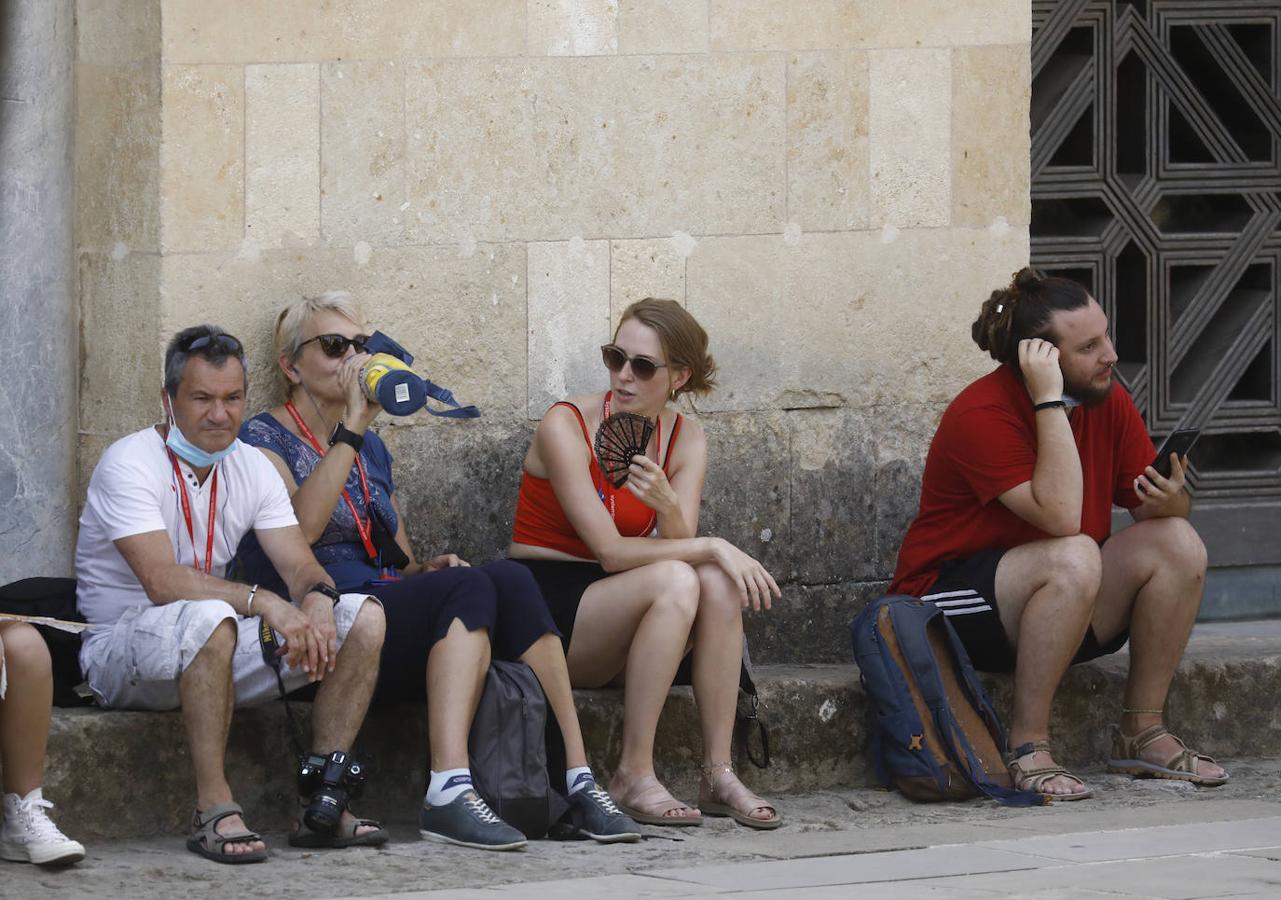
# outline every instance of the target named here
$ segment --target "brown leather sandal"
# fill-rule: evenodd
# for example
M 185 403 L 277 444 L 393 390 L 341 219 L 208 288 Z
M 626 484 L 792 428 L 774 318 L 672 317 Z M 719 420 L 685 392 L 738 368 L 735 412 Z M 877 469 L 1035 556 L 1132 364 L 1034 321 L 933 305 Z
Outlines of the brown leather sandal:
M 774 806 L 749 790 L 739 779 L 729 763 L 711 763 L 701 767 L 699 807 L 706 815 L 720 817 L 727 816 L 747 827 L 763 830 L 774 829 L 783 824 L 783 819 Z M 768 810 L 771 815 L 767 818 L 752 817 L 751 812 L 762 809 Z
M 1200 786 L 1219 786 L 1229 781 L 1229 776 L 1213 777 L 1198 774 L 1198 762 L 1203 760 L 1218 766 L 1217 761 L 1212 757 L 1190 750 L 1182 740 L 1170 733 L 1162 723 L 1149 727 L 1132 736 L 1124 735 L 1119 726 L 1114 728 L 1112 755 L 1107 762 L 1107 771 L 1142 778 L 1158 778 L 1187 781 Z M 1174 739 L 1181 748 L 1162 765 L 1142 759 L 1141 753 L 1166 734 Z
M 1037 792 L 1055 801 L 1076 801 L 1093 797 L 1093 790 L 1084 784 L 1083 780 L 1058 764 L 1036 768 L 1026 768 L 1018 761 L 1037 752 L 1052 753 L 1050 742 L 1042 740 L 1022 744 L 1005 754 L 1003 758 L 1016 789 Z M 1042 790 L 1044 783 L 1055 776 L 1064 776 L 1080 784 L 1085 790 L 1072 793 L 1049 793 Z
M 665 814 L 682 809 L 691 810 L 690 806 L 674 798 L 668 790 L 652 774 L 635 779 L 625 791 L 618 791 L 612 783 L 608 791 L 616 806 L 624 813 L 638 823 L 662 826 L 701 826 L 703 822 L 702 814 L 693 812 L 683 815 L 669 815 Z

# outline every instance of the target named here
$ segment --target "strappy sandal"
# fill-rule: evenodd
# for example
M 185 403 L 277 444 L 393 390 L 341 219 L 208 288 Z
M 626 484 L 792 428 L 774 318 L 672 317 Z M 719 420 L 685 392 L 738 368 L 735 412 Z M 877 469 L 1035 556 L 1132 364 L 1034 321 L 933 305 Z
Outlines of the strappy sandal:
M 676 815 L 664 815 L 670 811 L 690 808 L 687 804 L 675 799 L 665 787 L 652 775 L 640 777 L 631 783 L 625 791 L 618 791 L 611 785 L 608 792 L 619 809 L 638 823 L 663 826 L 701 826 L 703 822 L 702 814 Z
M 1158 778 L 1187 781 L 1198 786 L 1218 786 L 1228 782 L 1229 776 L 1225 773 L 1221 778 L 1202 775 L 1197 771 L 1199 760 L 1218 766 L 1216 759 L 1190 750 L 1182 740 L 1169 732 L 1163 724 L 1155 724 L 1132 736 L 1125 735 L 1118 726 L 1114 728 L 1112 755 L 1107 762 L 1107 771 L 1142 778 Z M 1170 736 L 1182 748 L 1161 765 L 1141 759 L 1141 753 L 1166 734 Z
M 1026 768 L 1017 761 L 1036 752 L 1052 753 L 1049 741 L 1026 742 L 1003 755 L 1003 760 L 1010 773 L 1015 789 L 1041 793 L 1055 801 L 1076 801 L 1093 797 L 1093 790 L 1084 784 L 1083 780 L 1060 765 L 1054 765 L 1037 768 Z M 1057 776 L 1063 776 L 1080 784 L 1084 790 L 1067 794 L 1045 792 L 1042 789 L 1046 781 Z
M 390 834 L 375 820 L 352 817 L 350 829 L 341 824 L 336 832 L 328 833 L 316 832 L 307 827 L 303 821 L 299 820 L 287 839 L 290 846 L 308 849 L 339 849 L 351 847 L 377 847 L 387 843 Z M 372 827 L 377 830 L 356 834 L 357 830 L 362 827 Z
M 266 848 L 244 853 L 227 854 L 224 850 L 226 844 L 247 843 L 261 840 L 261 836 L 255 832 L 243 830 L 228 834 L 221 834 L 216 831 L 217 823 L 230 816 L 243 815 L 242 807 L 233 802 L 216 805 L 203 812 L 196 810 L 193 815 L 191 829 L 186 845 L 190 851 L 213 861 L 226 864 L 246 864 L 267 861 L 269 854 Z
M 701 767 L 699 807 L 706 815 L 721 817 L 728 816 L 744 826 L 761 830 L 768 830 L 776 828 L 783 824 L 783 819 L 773 805 L 751 792 L 740 780 L 729 763 L 711 763 Z M 753 817 L 750 812 L 761 809 L 769 810 L 770 814 L 768 818 Z

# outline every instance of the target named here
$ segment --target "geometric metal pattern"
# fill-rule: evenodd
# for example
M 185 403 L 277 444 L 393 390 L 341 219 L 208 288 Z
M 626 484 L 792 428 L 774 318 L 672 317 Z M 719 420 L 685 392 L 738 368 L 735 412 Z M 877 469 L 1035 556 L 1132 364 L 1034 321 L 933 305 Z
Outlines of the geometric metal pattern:
M 1281 3 L 1256 0 L 1033 0 L 1031 248 L 1034 265 L 1084 282 L 1102 302 L 1112 324 L 1119 360 L 1117 370 L 1157 440 L 1183 422 L 1204 427 L 1189 476 L 1199 501 L 1245 512 L 1250 505 L 1281 503 L 1281 73 Z M 1281 505 L 1268 507 L 1270 540 L 1240 562 L 1281 562 Z

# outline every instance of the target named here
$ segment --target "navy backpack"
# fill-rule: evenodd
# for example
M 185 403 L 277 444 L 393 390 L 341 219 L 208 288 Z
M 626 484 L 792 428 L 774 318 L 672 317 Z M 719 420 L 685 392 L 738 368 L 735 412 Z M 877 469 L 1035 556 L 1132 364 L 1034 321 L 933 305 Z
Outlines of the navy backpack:
M 920 802 L 965 799 L 982 795 L 1008 806 L 1042 805 L 1049 799 L 1038 792 L 1015 790 L 1001 756 L 1006 747 L 1006 735 L 960 641 L 938 606 L 907 596 L 887 596 L 873 602 L 849 624 L 854 654 L 870 709 L 871 752 L 878 777 L 885 786 L 895 785 L 908 798 Z

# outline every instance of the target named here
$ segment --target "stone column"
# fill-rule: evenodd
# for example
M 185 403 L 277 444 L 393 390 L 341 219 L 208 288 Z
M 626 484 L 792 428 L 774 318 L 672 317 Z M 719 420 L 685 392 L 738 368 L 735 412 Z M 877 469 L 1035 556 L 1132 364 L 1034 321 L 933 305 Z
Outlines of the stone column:
M 78 353 L 73 261 L 73 184 L 72 149 L 74 10 L 73 0 L 6 0 L 0 12 L 0 583 L 31 575 L 68 575 L 72 572 L 77 500 L 75 469 L 78 417 L 77 385 Z

